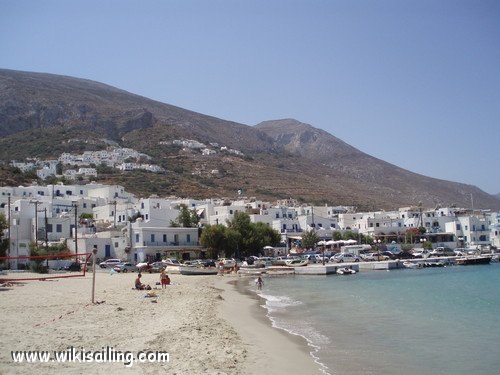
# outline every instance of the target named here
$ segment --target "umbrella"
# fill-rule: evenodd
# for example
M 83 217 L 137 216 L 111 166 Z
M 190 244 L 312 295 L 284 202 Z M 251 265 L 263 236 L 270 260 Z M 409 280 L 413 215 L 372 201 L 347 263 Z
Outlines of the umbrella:
M 326 244 L 326 241 L 322 240 L 318 242 L 317 245 L 318 245 L 322 246 Z
M 346 241 L 345 242 L 345 243 L 350 244 L 356 244 L 357 242 L 356 240 L 350 239 Z

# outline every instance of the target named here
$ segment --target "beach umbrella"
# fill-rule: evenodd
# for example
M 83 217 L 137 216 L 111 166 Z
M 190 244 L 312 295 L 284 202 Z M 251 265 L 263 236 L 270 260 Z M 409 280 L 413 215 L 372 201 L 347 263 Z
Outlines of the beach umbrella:
M 356 244 L 357 242 L 357 241 L 353 239 L 348 239 L 350 240 L 345 241 L 345 243 L 350 244 Z
M 322 246 L 324 246 L 326 243 L 327 242 L 323 240 L 319 240 L 321 241 L 317 242 L 317 245 Z

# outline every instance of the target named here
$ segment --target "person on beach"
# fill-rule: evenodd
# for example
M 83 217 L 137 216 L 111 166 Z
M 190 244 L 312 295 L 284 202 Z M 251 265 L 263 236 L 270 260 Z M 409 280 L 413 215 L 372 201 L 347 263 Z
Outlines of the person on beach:
M 263 285 L 264 285 L 263 279 L 259 276 L 256 280 L 257 289 L 260 290 L 261 290 Z
M 138 273 L 138 275 L 135 281 L 135 288 L 139 290 L 149 290 L 152 288 L 148 285 L 146 285 L 141 282 L 142 273 Z
M 165 269 L 162 269 L 161 273 L 160 274 L 160 280 L 162 288 L 166 288 L 167 285 L 170 285 L 170 279 L 168 275 L 166 274 Z

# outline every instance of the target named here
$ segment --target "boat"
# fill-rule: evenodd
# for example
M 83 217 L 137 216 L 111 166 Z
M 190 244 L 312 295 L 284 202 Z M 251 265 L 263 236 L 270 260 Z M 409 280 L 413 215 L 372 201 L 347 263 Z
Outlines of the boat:
M 478 255 L 476 256 L 466 256 L 458 258 L 455 261 L 457 265 L 471 265 L 484 264 L 488 264 L 492 261 L 492 256 L 490 255 Z
M 347 275 L 354 274 L 357 272 L 354 269 L 346 267 L 343 267 L 338 269 L 337 268 L 336 273 L 339 275 Z
M 266 269 L 262 267 L 258 268 L 250 268 L 240 267 L 240 268 L 237 272 L 238 275 L 259 275 L 264 274 L 266 273 Z
M 180 274 L 185 275 L 217 275 L 218 271 L 216 267 L 202 267 L 185 265 L 181 265 L 180 267 L 179 265 L 179 270 Z
M 274 275 L 278 275 L 293 274 L 296 272 L 295 271 L 294 267 L 291 267 L 279 265 L 280 266 L 270 266 L 266 267 L 266 273 L 269 274 Z
M 308 262 L 307 260 L 299 259 L 291 259 L 289 260 L 285 260 L 285 265 L 289 267 L 296 267 L 307 266 Z
M 403 263 L 403 267 L 406 268 L 413 269 L 422 268 L 422 264 L 420 263 L 418 263 L 406 261 L 404 262 Z
M 217 264 L 224 266 L 222 267 L 225 268 L 232 268 L 236 265 L 236 261 L 234 259 L 226 258 L 221 258 L 217 260 Z

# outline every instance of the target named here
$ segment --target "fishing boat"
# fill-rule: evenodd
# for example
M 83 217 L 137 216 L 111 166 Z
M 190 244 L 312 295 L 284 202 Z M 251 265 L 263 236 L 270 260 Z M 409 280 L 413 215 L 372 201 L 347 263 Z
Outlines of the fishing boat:
M 185 275 L 215 275 L 219 272 L 218 271 L 216 267 L 202 267 L 186 265 L 181 265 L 180 267 L 179 265 L 179 270 L 180 274 Z
M 298 259 L 288 259 L 290 260 L 285 260 L 285 265 L 289 267 L 296 267 L 307 266 L 308 262 L 308 260 Z
M 473 256 L 475 255 L 471 256 L 466 256 L 458 258 L 455 261 L 457 265 L 473 265 L 484 264 L 488 264 L 492 261 L 492 256 L 490 255 L 481 255 Z

